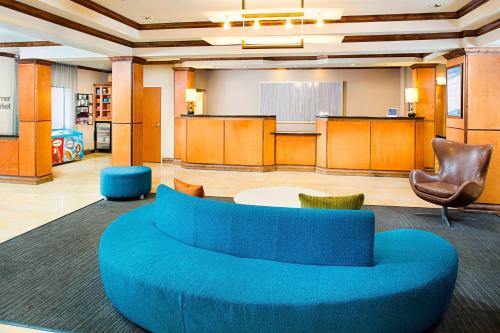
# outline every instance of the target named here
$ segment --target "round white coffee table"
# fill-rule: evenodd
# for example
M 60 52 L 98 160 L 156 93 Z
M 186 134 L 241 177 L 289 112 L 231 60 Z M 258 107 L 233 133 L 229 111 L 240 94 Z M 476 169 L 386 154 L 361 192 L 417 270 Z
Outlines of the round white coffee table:
M 329 194 L 322 192 L 305 188 L 295 187 L 274 186 L 270 187 L 262 187 L 245 190 L 236 194 L 234 198 L 235 203 L 242 204 L 264 206 L 283 207 L 300 208 L 301 206 L 299 198 L 299 194 L 302 193 L 314 196 L 329 196 Z

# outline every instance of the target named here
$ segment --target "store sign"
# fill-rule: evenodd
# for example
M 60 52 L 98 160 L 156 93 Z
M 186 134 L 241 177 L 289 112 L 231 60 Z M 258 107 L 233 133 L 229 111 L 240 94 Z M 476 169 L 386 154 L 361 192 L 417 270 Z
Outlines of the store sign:
M 0 57 L 0 135 L 16 135 L 17 127 L 17 116 L 16 118 L 17 109 L 14 98 L 15 98 L 15 89 L 17 88 L 16 77 L 16 64 L 15 59 L 4 57 Z

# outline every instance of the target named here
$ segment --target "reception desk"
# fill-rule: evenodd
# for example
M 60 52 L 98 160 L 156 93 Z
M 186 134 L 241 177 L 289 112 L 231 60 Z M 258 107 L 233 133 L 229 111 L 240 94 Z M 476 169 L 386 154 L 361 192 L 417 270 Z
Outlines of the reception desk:
M 180 152 L 180 161 L 182 166 L 188 168 L 254 171 L 293 170 L 314 171 L 332 174 L 349 174 L 405 176 L 413 169 L 422 169 L 424 165 L 424 125 L 423 118 L 334 117 L 318 117 L 316 121 L 316 132 L 276 132 L 276 118 L 272 116 L 205 116 L 183 115 L 180 119 L 178 137 L 176 143 Z
M 367 117 L 317 117 L 317 131 L 320 135 L 317 144 L 317 158 L 316 169 L 321 172 L 328 173 L 338 173 L 405 176 L 413 169 L 424 169 L 424 157 L 423 153 L 424 143 L 424 118 L 411 118 L 403 117 L 389 118 Z
M 272 116 L 199 116 L 183 115 L 181 118 L 179 143 L 180 147 L 181 163 L 183 167 L 190 168 L 219 169 L 231 169 L 249 171 L 269 171 L 274 170 L 275 160 L 275 138 L 273 133 L 276 127 L 276 118 Z

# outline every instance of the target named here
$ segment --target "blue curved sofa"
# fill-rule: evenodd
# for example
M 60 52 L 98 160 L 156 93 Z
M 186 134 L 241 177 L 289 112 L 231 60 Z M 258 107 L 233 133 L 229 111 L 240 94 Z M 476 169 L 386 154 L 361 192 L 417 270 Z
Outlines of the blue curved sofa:
M 414 230 L 395 230 L 374 234 L 374 214 L 368 211 L 342 211 L 246 206 L 189 197 L 160 184 L 155 203 L 134 210 L 120 217 L 106 229 L 100 241 L 99 252 L 100 270 L 105 291 L 114 306 L 128 319 L 151 332 L 352 332 L 422 332 L 438 322 L 448 307 L 456 280 L 458 261 L 456 251 L 447 241 L 431 233 Z

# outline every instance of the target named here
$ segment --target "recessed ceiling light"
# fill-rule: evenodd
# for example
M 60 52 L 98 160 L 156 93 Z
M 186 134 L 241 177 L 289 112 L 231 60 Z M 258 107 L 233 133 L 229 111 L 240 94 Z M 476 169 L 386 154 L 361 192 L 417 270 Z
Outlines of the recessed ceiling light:
M 142 19 L 147 21 L 152 20 L 152 17 L 147 15 L 148 16 L 142 16 Z
M 439 8 L 443 6 L 441 3 L 437 2 L 436 2 L 432 4 L 432 7 L 435 8 Z

